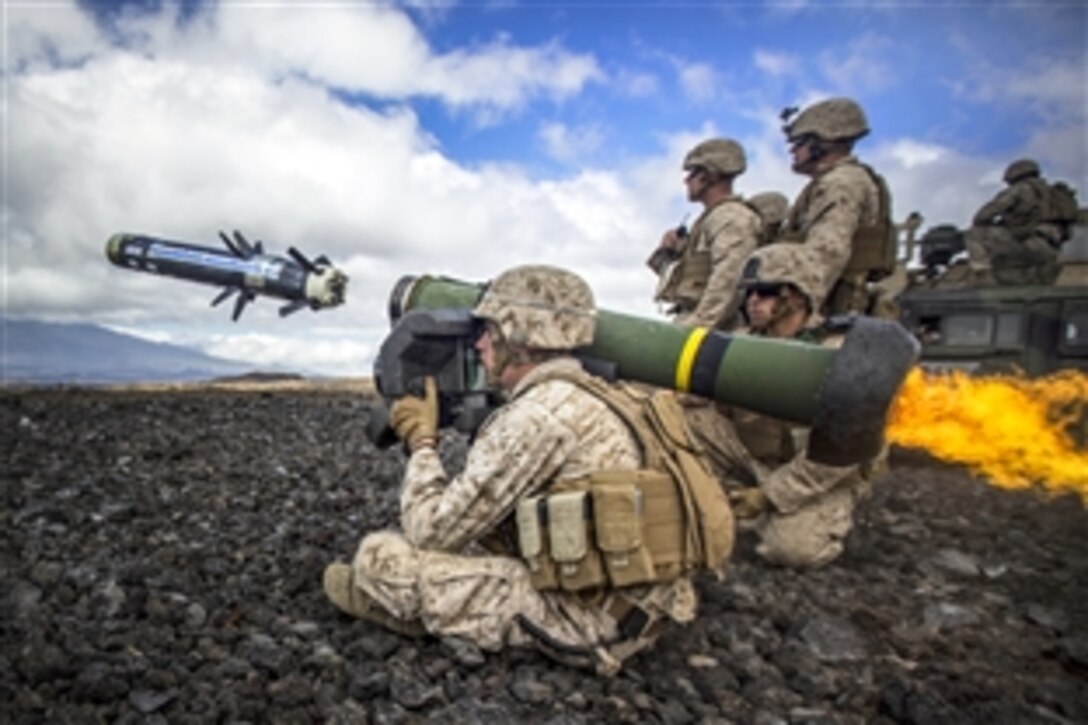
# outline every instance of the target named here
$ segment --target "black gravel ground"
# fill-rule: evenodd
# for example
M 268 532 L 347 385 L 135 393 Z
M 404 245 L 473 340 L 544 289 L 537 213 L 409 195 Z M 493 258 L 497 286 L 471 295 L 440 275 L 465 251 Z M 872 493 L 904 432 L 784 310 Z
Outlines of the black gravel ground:
M 563 669 L 529 650 L 489 655 L 457 641 L 403 639 L 341 615 L 323 598 L 319 578 L 326 562 L 349 556 L 364 531 L 394 523 L 402 455 L 397 451 L 376 452 L 364 439 L 367 400 L 345 393 L 201 391 L 153 394 L 76 390 L 0 392 L 3 590 L 0 661 L 0 720 L 7 722 L 271 722 L 390 723 L 442 720 L 448 722 L 669 722 L 815 723 L 1088 722 L 1088 514 L 1080 500 L 998 490 L 960 471 L 900 451 L 862 510 L 844 558 L 826 570 L 802 575 L 756 562 L 744 537 L 726 582 L 699 581 L 704 607 L 695 625 L 671 631 L 612 680 Z M 442 448 L 452 462 L 463 456 L 464 442 L 451 439 Z

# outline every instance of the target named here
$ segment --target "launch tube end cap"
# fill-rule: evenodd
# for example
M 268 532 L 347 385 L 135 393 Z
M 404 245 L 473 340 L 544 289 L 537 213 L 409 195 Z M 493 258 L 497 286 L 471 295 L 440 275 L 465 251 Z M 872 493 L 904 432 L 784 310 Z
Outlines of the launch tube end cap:
M 856 317 L 824 380 L 809 442 L 808 457 L 820 463 L 843 466 L 861 463 L 875 458 L 883 448 L 887 412 L 908 372 L 917 362 L 920 348 L 918 342 L 899 323 L 868 317 Z

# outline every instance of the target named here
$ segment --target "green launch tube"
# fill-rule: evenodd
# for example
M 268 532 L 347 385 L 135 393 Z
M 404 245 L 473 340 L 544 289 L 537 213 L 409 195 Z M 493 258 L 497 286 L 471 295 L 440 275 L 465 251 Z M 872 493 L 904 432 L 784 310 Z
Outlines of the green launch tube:
M 845 465 L 869 459 L 881 450 L 887 411 L 909 369 L 916 363 L 919 347 L 914 338 L 897 322 L 857 316 L 850 324 L 841 347 L 831 348 L 804 342 L 730 333 L 680 325 L 599 309 L 593 344 L 577 351 L 579 355 L 614 363 L 618 378 L 674 389 L 812 427 L 808 456 L 828 464 Z M 404 313 L 416 309 L 473 308 L 486 286 L 442 277 L 402 277 L 391 294 L 389 312 L 394 323 Z

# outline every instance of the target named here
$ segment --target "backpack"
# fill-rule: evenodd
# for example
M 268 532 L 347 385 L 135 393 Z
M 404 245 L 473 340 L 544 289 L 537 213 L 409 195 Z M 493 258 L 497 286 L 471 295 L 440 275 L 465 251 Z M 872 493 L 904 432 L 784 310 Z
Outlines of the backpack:
M 1044 199 L 1042 221 L 1061 224 L 1073 224 L 1078 220 L 1079 208 L 1076 196 L 1076 191 L 1064 182 L 1056 182 L 1047 185 L 1047 193 Z

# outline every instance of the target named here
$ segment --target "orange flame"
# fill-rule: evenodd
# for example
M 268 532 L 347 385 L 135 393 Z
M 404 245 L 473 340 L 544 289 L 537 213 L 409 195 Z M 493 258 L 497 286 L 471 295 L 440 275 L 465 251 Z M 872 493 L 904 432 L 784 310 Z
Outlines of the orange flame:
M 1069 425 L 1083 420 L 1088 402 L 1088 374 L 1068 369 L 1044 378 L 1028 379 L 1020 375 L 972 377 L 960 371 L 933 374 L 918 367 L 909 373 L 892 407 L 887 432 L 889 442 L 908 447 L 923 448 L 941 460 L 963 464 L 1001 488 L 1026 489 L 1037 484 L 1054 493 L 1077 492 L 1088 505 L 1088 452 L 1078 451 L 1069 431 Z

